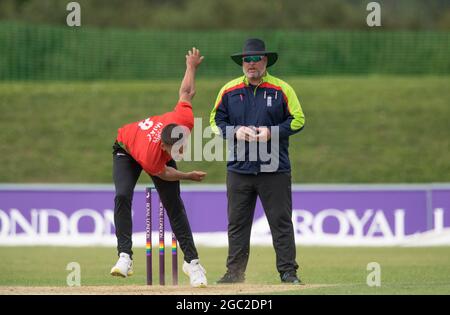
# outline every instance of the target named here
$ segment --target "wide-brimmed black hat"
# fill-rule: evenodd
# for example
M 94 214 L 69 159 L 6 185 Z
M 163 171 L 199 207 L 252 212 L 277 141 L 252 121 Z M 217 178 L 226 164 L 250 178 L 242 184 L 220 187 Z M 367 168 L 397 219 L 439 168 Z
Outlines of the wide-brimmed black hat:
M 268 60 L 267 67 L 269 67 L 275 63 L 278 59 L 278 55 L 276 52 L 266 51 L 265 49 L 265 45 L 264 41 L 256 38 L 247 39 L 244 45 L 242 52 L 231 55 L 231 57 L 238 65 L 242 66 L 243 61 L 242 58 L 246 56 L 261 55 L 267 56 Z

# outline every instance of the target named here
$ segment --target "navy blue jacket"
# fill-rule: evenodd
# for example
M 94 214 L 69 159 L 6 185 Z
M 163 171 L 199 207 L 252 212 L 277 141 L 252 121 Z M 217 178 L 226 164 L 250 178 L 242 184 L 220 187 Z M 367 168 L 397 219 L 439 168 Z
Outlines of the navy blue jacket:
M 228 159 L 227 167 L 229 171 L 246 174 L 257 174 L 261 172 L 287 172 L 291 170 L 288 151 L 289 143 L 289 137 L 303 129 L 305 122 L 305 117 L 298 99 L 292 87 L 283 81 L 266 73 L 261 82 L 256 88 L 248 84 L 247 78 L 243 76 L 233 80 L 224 85 L 220 91 L 210 117 L 210 124 L 216 134 L 229 138 L 229 147 L 232 154 Z M 261 153 L 259 147 L 261 143 L 245 142 L 245 149 L 238 146 L 232 130 L 236 130 L 240 126 L 271 127 L 271 139 L 267 144 L 267 150 L 264 146 L 261 150 L 273 155 L 270 157 Z M 256 155 L 252 155 L 251 145 L 257 146 Z M 278 138 L 279 146 L 275 146 Z

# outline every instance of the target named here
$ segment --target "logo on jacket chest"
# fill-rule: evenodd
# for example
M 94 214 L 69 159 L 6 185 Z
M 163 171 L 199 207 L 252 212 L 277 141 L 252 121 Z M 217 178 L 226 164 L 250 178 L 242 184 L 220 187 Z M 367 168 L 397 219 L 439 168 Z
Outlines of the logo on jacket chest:
M 267 91 L 264 91 L 264 98 L 266 101 L 266 106 L 268 107 L 272 107 L 273 98 L 277 99 L 278 93 L 276 90 L 275 95 L 266 95 L 268 94 Z

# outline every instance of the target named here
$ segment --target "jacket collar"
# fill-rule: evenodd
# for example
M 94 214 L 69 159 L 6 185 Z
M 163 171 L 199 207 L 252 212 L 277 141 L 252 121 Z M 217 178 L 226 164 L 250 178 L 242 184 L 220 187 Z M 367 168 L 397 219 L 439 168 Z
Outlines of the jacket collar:
M 261 80 L 260 84 L 265 83 L 263 82 L 268 82 L 270 75 L 267 71 L 266 71 Z M 242 81 L 247 87 L 249 84 L 248 79 L 245 74 L 244 76 L 243 74 Z

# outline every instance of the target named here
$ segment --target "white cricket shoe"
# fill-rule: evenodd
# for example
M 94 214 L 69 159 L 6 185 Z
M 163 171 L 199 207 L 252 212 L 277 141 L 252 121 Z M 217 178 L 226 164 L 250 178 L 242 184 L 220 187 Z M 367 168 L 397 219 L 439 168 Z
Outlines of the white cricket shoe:
M 126 277 L 134 275 L 133 274 L 133 262 L 129 255 L 129 254 L 124 253 L 120 253 L 119 258 L 117 262 L 114 267 L 112 267 L 110 274 L 113 276 L 118 276 L 126 278 Z
M 202 265 L 200 264 L 198 259 L 195 259 L 188 263 L 184 260 L 183 267 L 183 272 L 187 275 L 188 275 L 190 279 L 190 283 L 192 287 L 196 287 L 203 288 L 207 287 L 206 271 Z

